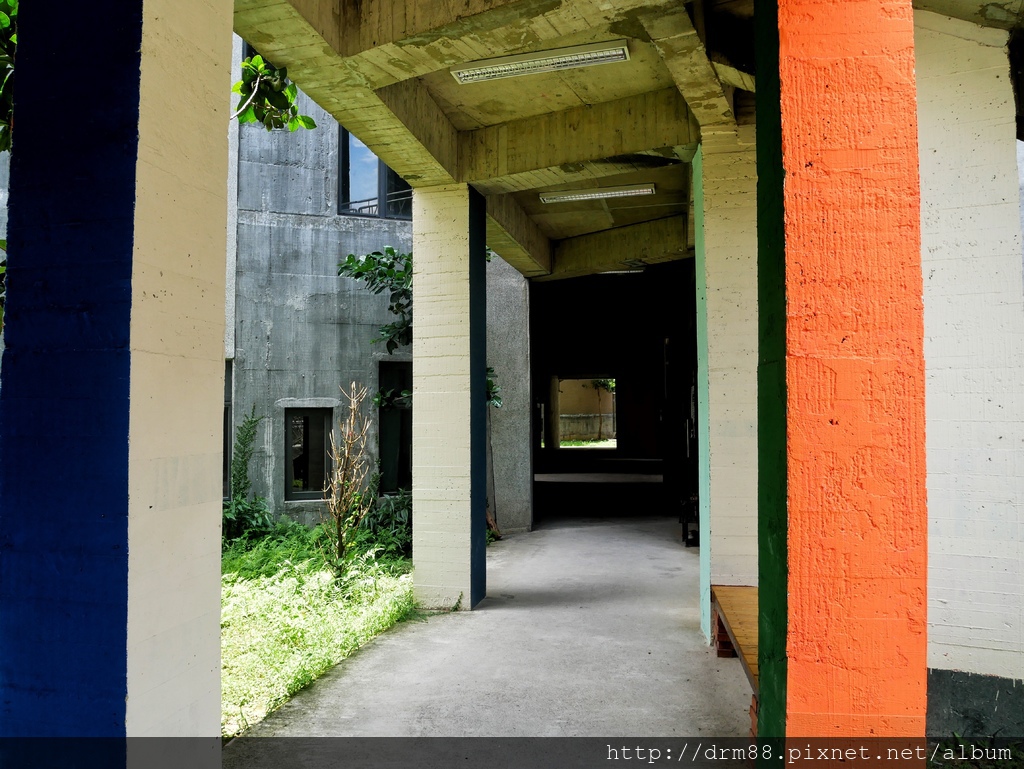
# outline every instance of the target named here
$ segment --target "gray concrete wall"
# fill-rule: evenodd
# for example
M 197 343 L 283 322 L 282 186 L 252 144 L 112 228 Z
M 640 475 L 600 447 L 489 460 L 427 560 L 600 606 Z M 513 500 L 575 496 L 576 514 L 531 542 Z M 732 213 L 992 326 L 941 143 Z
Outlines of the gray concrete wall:
M 499 528 L 505 533 L 528 531 L 532 526 L 532 493 L 530 359 L 529 342 L 529 294 L 526 278 L 496 255 L 487 268 L 487 364 L 495 369 L 496 382 L 500 385 L 503 404 L 499 409 L 490 408 L 495 513 Z
M 337 264 L 350 253 L 364 254 L 390 245 L 407 252 L 411 247 L 411 222 L 337 214 L 339 131 L 335 120 L 300 93 L 300 110 L 316 119 L 318 127 L 311 131 L 269 133 L 255 125 L 241 126 L 238 143 L 238 204 L 234 312 L 233 419 L 236 426 L 254 405 L 262 417 L 251 471 L 254 493 L 267 499 L 273 511 L 309 523 L 318 522 L 323 505 L 317 501 L 284 501 L 285 464 L 284 408 L 334 407 L 336 423 L 343 416 L 340 386 L 356 381 L 366 385 L 371 395 L 378 389 L 378 361 L 411 359 L 409 349 L 388 356 L 382 345 L 371 343 L 381 325 L 392 322 L 386 295 L 372 295 L 363 284 L 337 275 Z M 532 481 L 530 455 L 529 322 L 527 282 L 516 270 L 497 257 L 488 266 L 488 364 L 494 367 L 502 390 L 503 408 L 491 410 L 495 500 L 499 526 L 506 532 L 528 531 L 532 523 Z M 375 419 L 368 444 L 374 460 L 378 451 Z
M 255 403 L 257 414 L 265 417 L 259 429 L 252 471 L 254 493 L 266 498 L 274 511 L 312 524 L 320 520 L 321 501 L 284 501 L 285 464 L 284 408 L 334 406 L 336 424 L 345 404 L 339 388 L 355 381 L 366 385 L 372 395 L 378 388 L 377 362 L 388 357 L 382 345 L 372 344 L 380 326 L 391 321 L 386 295 L 373 295 L 359 282 L 337 276 L 337 264 L 350 253 L 366 253 L 391 245 L 405 252 L 411 248 L 411 222 L 337 215 L 338 161 L 338 128 L 334 119 L 302 95 L 301 110 L 317 120 L 316 130 L 268 133 L 254 124 L 240 127 L 238 163 L 238 202 L 233 409 L 236 426 Z M 367 445 L 374 459 L 377 452 L 376 422 Z M 389 359 L 409 359 L 409 351 L 400 351 Z

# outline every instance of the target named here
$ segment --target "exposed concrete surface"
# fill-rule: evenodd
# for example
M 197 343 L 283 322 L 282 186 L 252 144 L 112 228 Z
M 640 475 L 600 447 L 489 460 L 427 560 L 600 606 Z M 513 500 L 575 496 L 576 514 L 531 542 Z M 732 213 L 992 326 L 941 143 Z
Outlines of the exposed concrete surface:
M 249 733 L 260 736 L 746 736 L 751 692 L 737 659 L 718 659 L 701 638 L 697 598 L 698 556 L 679 545 L 678 524 L 673 519 L 579 519 L 508 538 L 488 548 L 488 596 L 475 611 L 436 615 L 423 622 L 408 622 L 387 633 L 319 680 Z
M 329 399 L 341 404 L 339 387 L 354 381 L 367 385 L 371 394 L 380 389 L 379 362 L 412 359 L 407 347 L 390 356 L 373 340 L 394 317 L 388 312 L 388 294 L 371 294 L 361 282 L 337 276 L 337 264 L 350 253 L 363 254 L 391 245 L 403 252 L 411 250 L 411 222 L 404 220 L 338 214 L 339 130 L 331 116 L 300 93 L 300 109 L 317 120 L 317 130 L 267 133 L 260 125 L 231 126 L 237 142 L 234 155 L 235 222 L 229 272 L 227 357 L 234 359 L 233 423 L 236 427 L 255 405 L 261 421 L 251 472 L 254 495 L 265 498 L 273 511 L 312 524 L 320 520 L 323 504 L 320 500 L 285 501 L 285 400 L 291 408 L 327 407 L 312 402 Z M 488 365 L 494 366 L 504 402 L 502 409 L 490 409 L 498 521 L 503 531 L 525 531 L 531 526 L 529 334 L 528 288 L 522 275 L 497 256 L 487 267 L 488 303 Z M 378 453 L 377 420 L 373 420 L 367 447 L 374 461 Z M 0 183 L 5 177 L 4 155 L 0 155 Z
M 529 322 L 529 290 L 526 279 L 496 254 L 487 267 L 487 365 L 494 368 L 496 382 L 500 386 L 503 405 L 498 409 L 488 409 L 491 426 L 490 438 L 493 460 L 493 496 L 498 527 L 505 533 L 516 533 L 530 530 L 533 520 L 531 461 L 531 416 Z

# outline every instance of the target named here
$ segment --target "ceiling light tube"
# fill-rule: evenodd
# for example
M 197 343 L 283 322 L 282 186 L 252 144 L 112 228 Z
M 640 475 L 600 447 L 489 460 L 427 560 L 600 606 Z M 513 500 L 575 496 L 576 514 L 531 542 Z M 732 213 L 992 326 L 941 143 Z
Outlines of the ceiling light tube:
M 611 41 L 481 60 L 450 69 L 451 74 L 461 84 L 487 81 L 504 78 L 626 61 L 630 59 L 627 41 L 623 39 Z
M 645 184 L 643 185 L 635 185 L 543 192 L 539 193 L 539 200 L 545 204 L 593 200 L 600 199 L 642 196 L 655 194 L 655 184 Z

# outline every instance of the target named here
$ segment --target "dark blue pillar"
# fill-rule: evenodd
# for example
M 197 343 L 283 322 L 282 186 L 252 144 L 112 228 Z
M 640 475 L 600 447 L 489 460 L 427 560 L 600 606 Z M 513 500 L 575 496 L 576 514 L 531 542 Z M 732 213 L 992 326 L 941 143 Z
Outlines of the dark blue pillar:
M 24 3 L 20 10 L 9 214 L 8 294 L 0 408 L 0 735 L 122 736 L 125 732 L 128 503 L 129 343 L 140 88 L 142 0 L 124 0 L 108 12 L 71 0 Z

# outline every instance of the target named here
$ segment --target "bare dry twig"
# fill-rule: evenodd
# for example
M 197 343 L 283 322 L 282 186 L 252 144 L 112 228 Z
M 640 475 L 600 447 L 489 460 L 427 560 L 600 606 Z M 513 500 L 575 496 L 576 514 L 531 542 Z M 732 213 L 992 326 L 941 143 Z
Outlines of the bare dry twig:
M 356 530 L 375 502 L 375 494 L 368 479 L 369 464 L 365 452 L 369 420 L 362 412 L 361 406 L 367 395 L 367 388 L 352 382 L 348 391 L 341 390 L 349 404 L 345 419 L 339 424 L 338 437 L 331 435 L 331 455 L 332 463 L 326 495 L 327 520 L 325 526 L 334 547 L 335 572 L 339 577 L 343 576 L 347 557 L 354 543 Z

